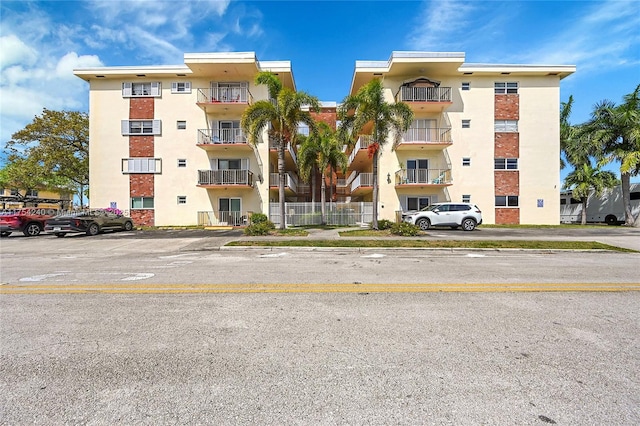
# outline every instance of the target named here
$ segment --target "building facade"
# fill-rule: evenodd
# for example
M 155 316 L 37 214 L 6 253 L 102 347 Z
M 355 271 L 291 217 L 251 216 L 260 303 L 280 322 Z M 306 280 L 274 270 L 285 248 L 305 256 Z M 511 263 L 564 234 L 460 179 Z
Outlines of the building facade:
M 296 90 L 290 61 L 258 61 L 254 52 L 221 53 L 185 54 L 184 66 L 106 67 L 74 70 L 74 74 L 90 83 L 90 172 L 91 206 L 127 209 L 137 224 L 156 225 L 244 225 L 252 212 L 269 213 L 269 204 L 278 201 L 277 154 L 265 128 L 262 142 L 251 146 L 239 125 L 243 111 L 255 101 L 269 98 L 267 88 L 253 84 L 258 71 L 273 71 L 286 87 Z M 559 224 L 559 122 L 560 80 L 575 71 L 574 66 L 467 64 L 462 53 L 393 52 L 388 61 L 356 61 L 350 94 L 374 78 L 382 79 L 388 102 L 405 102 L 412 107 L 416 119 L 394 152 L 390 143 L 382 147 L 379 166 L 379 219 L 395 220 L 398 211 L 415 209 L 438 201 L 470 201 L 481 207 L 485 223 Z M 335 201 L 372 202 L 372 166 L 366 150 L 372 139 L 363 134 L 352 149 L 348 149 L 349 163 L 347 173 L 333 176 L 327 183 Z M 298 178 L 295 145 L 286 148 L 286 201 L 310 201 L 310 187 Z M 335 124 L 335 104 L 325 103 L 317 119 Z

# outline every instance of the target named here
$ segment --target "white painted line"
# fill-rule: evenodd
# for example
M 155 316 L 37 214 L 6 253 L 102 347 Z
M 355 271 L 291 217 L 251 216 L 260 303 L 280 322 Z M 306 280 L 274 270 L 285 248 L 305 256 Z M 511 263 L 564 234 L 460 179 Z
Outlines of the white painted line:
M 127 281 L 142 280 L 154 277 L 156 275 L 152 273 L 138 273 L 133 276 L 127 277 L 122 279 L 121 281 Z
M 387 256 L 383 254 L 373 254 L 369 255 L 361 256 L 363 258 L 382 258 Z
M 268 258 L 283 257 L 288 255 L 288 253 L 284 252 L 283 253 L 267 254 L 258 256 L 261 258 Z
M 42 281 L 46 279 L 65 275 L 65 273 L 55 273 L 53 274 L 45 274 L 28 277 L 22 278 L 18 281 L 23 282 L 37 282 Z

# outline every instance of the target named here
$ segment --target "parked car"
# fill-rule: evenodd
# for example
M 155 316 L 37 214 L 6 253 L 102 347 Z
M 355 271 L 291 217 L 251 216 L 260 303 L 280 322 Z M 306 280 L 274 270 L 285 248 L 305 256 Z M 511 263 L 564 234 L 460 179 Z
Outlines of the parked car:
M 13 232 L 21 232 L 26 236 L 38 236 L 44 229 L 46 220 L 54 216 L 57 211 L 49 209 L 23 208 L 8 214 L 4 214 L 0 215 L 0 237 L 8 237 Z
M 57 216 L 47 220 L 45 226 L 45 232 L 52 233 L 58 237 L 63 237 L 68 233 L 86 233 L 87 235 L 94 236 L 101 232 L 109 230 L 116 231 L 122 230 L 129 231 L 133 229 L 134 225 L 131 218 L 118 213 L 105 210 L 94 210 L 90 211 L 73 212 Z
M 482 224 L 482 218 L 481 211 L 475 204 L 465 203 L 436 203 L 417 211 L 403 213 L 402 217 L 405 222 L 417 225 L 423 230 L 427 230 L 433 226 L 447 226 L 453 229 L 460 227 L 466 231 L 471 231 L 475 229 L 477 225 Z

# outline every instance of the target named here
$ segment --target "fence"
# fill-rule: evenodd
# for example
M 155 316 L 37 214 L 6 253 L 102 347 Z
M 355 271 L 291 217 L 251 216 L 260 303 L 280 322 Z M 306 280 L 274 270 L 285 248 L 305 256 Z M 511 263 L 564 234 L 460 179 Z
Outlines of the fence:
M 325 204 L 325 223 L 329 225 L 345 225 L 362 226 L 371 222 L 373 217 L 373 203 L 369 202 L 339 203 L 329 202 Z M 312 203 L 308 202 L 302 203 L 287 202 L 285 205 L 285 226 L 293 226 L 316 225 L 322 224 L 321 209 L 321 203 Z M 276 225 L 280 225 L 280 212 L 279 203 L 269 203 L 269 219 Z

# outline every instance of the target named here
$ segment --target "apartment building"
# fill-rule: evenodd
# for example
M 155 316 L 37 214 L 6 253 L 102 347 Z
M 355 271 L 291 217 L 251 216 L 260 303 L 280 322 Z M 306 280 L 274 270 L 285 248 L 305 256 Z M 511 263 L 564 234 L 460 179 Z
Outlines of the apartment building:
M 259 61 L 254 52 L 185 53 L 183 66 L 108 67 L 77 69 L 74 74 L 90 83 L 90 172 L 91 206 L 127 209 L 137 224 L 161 225 L 243 225 L 252 212 L 270 213 L 269 204 L 278 202 L 277 153 L 265 130 L 262 142 L 251 146 L 239 125 L 243 111 L 255 101 L 269 98 L 267 87 L 254 85 L 255 75 L 262 70 L 275 73 L 286 87 L 296 88 L 289 61 Z M 374 78 L 382 79 L 388 102 L 406 101 L 413 108 L 416 118 L 395 152 L 388 143 L 381 151 L 379 170 L 379 218 L 394 220 L 398 211 L 416 209 L 431 203 L 445 201 L 470 201 L 481 206 L 485 223 L 516 223 L 559 224 L 559 81 L 576 70 L 571 66 L 467 64 L 463 53 L 393 52 L 388 61 L 356 61 L 350 94 Z M 366 151 L 371 139 L 364 134 L 350 150 L 347 174 L 334 176 L 332 191 L 338 201 L 372 203 L 372 166 Z M 296 146 L 286 148 L 286 201 L 310 201 L 310 187 L 297 176 Z M 317 118 L 335 124 L 335 104 L 325 103 Z

